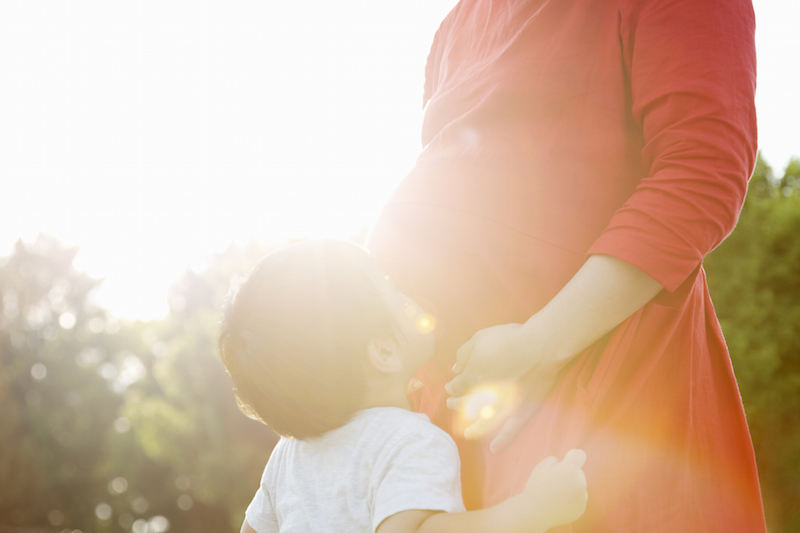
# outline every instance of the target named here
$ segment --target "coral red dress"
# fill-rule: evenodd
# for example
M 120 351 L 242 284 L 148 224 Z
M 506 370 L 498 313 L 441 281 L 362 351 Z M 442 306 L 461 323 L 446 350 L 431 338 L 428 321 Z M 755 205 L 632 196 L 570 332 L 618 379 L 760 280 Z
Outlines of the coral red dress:
M 457 438 L 462 452 L 464 493 L 469 507 L 494 504 L 520 491 L 533 467 L 543 458 L 577 446 L 586 450 L 589 502 L 586 515 L 570 527 L 577 532 L 762 532 L 765 528 L 753 449 L 730 360 L 707 289 L 701 261 L 734 228 L 756 155 L 754 19 L 750 0 L 462 0 L 444 20 L 436 35 L 426 69 L 423 153 L 383 210 L 368 243 L 369 250 L 400 287 L 437 317 L 437 355 L 419 374 L 427 386 L 416 399 L 418 408 Z M 667 288 L 651 302 L 570 362 L 540 412 L 505 452 L 494 455 L 460 439 L 444 400 L 456 349 L 479 329 L 503 323 L 523 322 L 550 300 L 580 267 L 588 254 L 611 254 L 640 268 Z

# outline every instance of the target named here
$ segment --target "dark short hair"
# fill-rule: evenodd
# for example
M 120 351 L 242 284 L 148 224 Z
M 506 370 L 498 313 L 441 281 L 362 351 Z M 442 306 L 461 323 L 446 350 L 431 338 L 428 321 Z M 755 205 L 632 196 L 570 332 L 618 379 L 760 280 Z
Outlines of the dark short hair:
M 367 343 L 373 338 L 395 338 L 396 324 L 394 315 L 380 292 L 368 267 L 371 260 L 363 249 L 349 242 L 325 239 L 305 241 L 279 249 L 262 258 L 239 288 L 231 293 L 223 313 L 218 343 L 221 358 L 232 380 L 239 407 L 245 414 L 264 423 L 280 435 L 302 439 L 320 435 L 344 424 L 363 406 L 366 392 L 364 365 Z

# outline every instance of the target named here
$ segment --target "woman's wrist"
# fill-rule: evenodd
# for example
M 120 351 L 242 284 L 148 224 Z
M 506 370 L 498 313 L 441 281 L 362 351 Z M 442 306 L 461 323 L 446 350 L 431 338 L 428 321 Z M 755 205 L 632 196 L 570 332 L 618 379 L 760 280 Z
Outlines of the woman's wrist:
M 533 369 L 540 366 L 558 371 L 572 358 L 622 322 L 653 298 L 663 287 L 645 273 L 629 263 L 610 256 L 595 255 L 590 257 L 579 271 L 551 301 L 524 324 L 519 334 L 527 346 L 536 346 L 536 362 Z
M 520 342 L 532 351 L 531 357 L 534 362 L 530 370 L 542 373 L 550 373 L 557 374 L 575 353 L 571 347 L 572 343 L 563 333 L 559 334 L 562 328 L 558 321 L 549 313 L 540 311 L 523 324 L 520 330 Z

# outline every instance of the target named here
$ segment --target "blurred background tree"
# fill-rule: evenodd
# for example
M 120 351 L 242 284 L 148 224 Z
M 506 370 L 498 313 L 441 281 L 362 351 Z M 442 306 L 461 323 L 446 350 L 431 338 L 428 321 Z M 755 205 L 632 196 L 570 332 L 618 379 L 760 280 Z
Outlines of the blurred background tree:
M 736 231 L 705 260 L 710 290 L 730 351 L 747 414 L 757 458 L 768 523 L 772 532 L 800 532 L 800 387 L 800 160 L 793 159 L 786 169 L 783 177 L 777 178 L 767 164 L 759 157 Z
M 109 390 L 106 378 L 111 368 L 105 313 L 91 305 L 89 295 L 99 282 L 73 270 L 71 265 L 77 250 L 62 247 L 52 238 L 41 237 L 32 245 L 17 244 L 13 255 L 0 266 L 0 297 L 3 303 L 0 318 L 0 450 L 0 515 L 5 523 L 35 525 L 69 522 L 86 523 L 94 518 L 94 510 L 84 503 L 98 499 L 96 478 L 103 459 L 101 435 L 113 420 L 121 399 Z M 105 374 L 89 368 L 101 364 Z
M 71 266 L 78 249 L 64 247 L 51 237 L 40 236 L 34 244 L 18 243 L 11 257 L 0 259 L 0 406 L 0 480 L 0 531 L 12 526 L 58 531 L 159 533 L 165 531 L 238 532 L 246 505 L 257 488 L 261 471 L 277 438 L 265 427 L 238 412 L 229 380 L 216 355 L 216 331 L 221 307 L 233 276 L 245 274 L 268 249 L 254 242 L 209 257 L 205 265 L 196 265 L 176 281 L 169 296 L 171 311 L 165 318 L 146 322 L 120 322 L 92 304 L 91 292 L 100 284 Z
M 100 283 L 72 267 L 77 251 L 43 235 L 34 244 L 17 243 L 12 256 L 0 259 L 0 533 L 29 531 L 103 533 L 236 532 L 277 436 L 238 412 L 229 381 L 216 355 L 216 331 L 221 308 L 232 281 L 248 272 L 256 260 L 271 249 L 253 241 L 192 264 L 173 285 L 168 296 L 171 311 L 161 320 L 121 322 L 93 303 L 92 292 Z M 780 178 L 759 158 L 737 229 L 705 262 L 711 291 L 732 355 L 754 441 L 771 533 L 800 532 L 800 387 L 800 161 L 794 160 Z
M 149 380 L 138 383 L 127 396 L 123 412 L 130 421 L 140 446 L 150 460 L 162 466 L 172 479 L 154 501 L 167 502 L 158 511 L 172 517 L 176 509 L 186 510 L 179 525 L 184 531 L 239 531 L 247 505 L 258 487 L 263 468 L 277 437 L 262 424 L 250 420 L 240 413 L 232 392 L 232 386 L 217 355 L 216 338 L 220 312 L 231 283 L 248 272 L 259 258 L 270 250 L 252 240 L 243 247 L 232 246 L 225 253 L 212 255 L 205 263 L 188 270 L 174 284 L 169 294 L 170 312 L 165 319 L 151 326 L 152 351 L 160 356 L 153 364 Z

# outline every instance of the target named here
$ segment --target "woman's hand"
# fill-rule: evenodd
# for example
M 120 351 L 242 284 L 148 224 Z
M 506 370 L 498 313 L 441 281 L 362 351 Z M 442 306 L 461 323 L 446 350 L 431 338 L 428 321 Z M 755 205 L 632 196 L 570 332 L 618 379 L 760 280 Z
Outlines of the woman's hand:
M 480 330 L 458 350 L 454 370 L 460 374 L 444 387 L 452 397 L 447 400 L 448 407 L 461 412 L 468 420 L 470 424 L 464 432 L 466 438 L 473 439 L 481 437 L 502 423 L 502 428 L 489 446 L 494 453 L 506 447 L 530 418 L 534 416 L 555 384 L 556 378 L 564 362 L 546 358 L 541 341 L 545 336 L 532 334 L 535 322 L 532 320 L 525 324 L 505 324 Z
M 472 423 L 465 431 L 466 438 L 479 438 L 500 423 L 505 424 L 490 446 L 493 452 L 499 452 L 510 443 L 519 431 L 537 411 L 553 387 L 558 373 L 570 359 L 607 333 L 639 309 L 663 289 L 659 283 L 635 266 L 611 256 L 595 255 L 589 257 L 579 271 L 551 301 L 524 324 L 506 324 L 480 330 L 458 350 L 454 370 L 460 374 L 445 387 L 449 394 L 448 407 L 467 413 Z
M 459 375 L 446 385 L 446 389 L 452 396 L 463 396 L 480 383 L 511 380 L 516 381 L 529 371 L 536 361 L 534 360 L 533 347 L 526 336 L 522 324 L 503 324 L 478 331 L 470 340 L 459 348 L 456 355 L 456 363 L 452 369 Z

